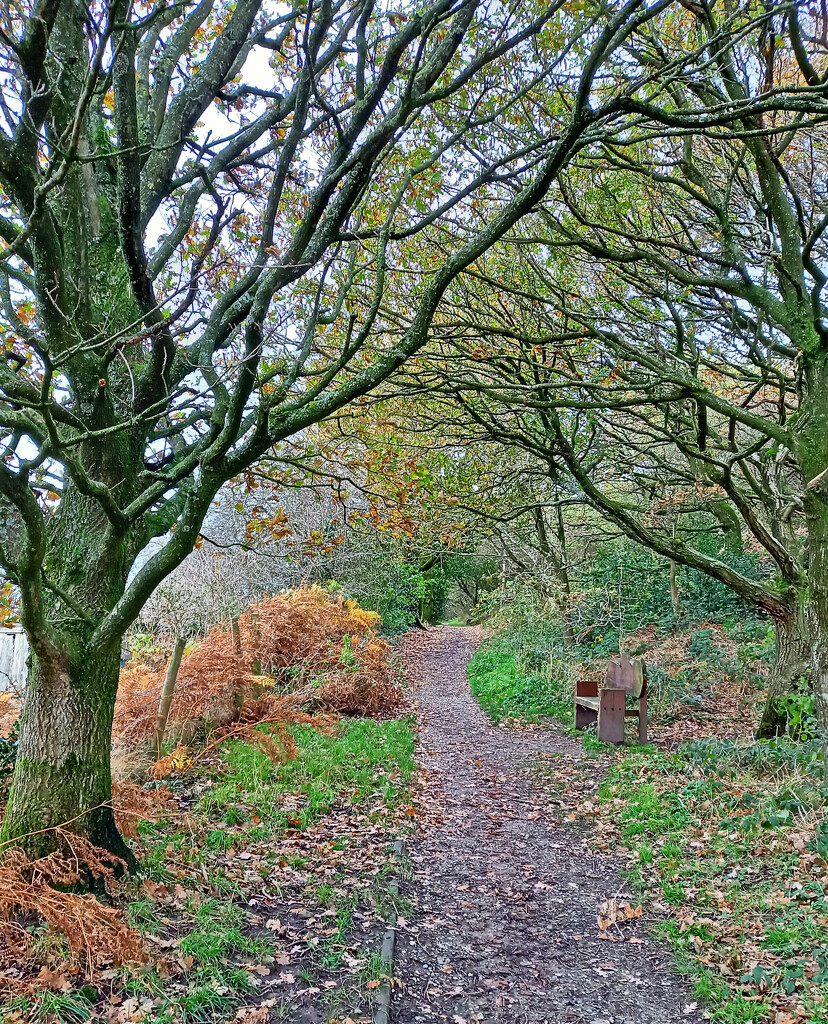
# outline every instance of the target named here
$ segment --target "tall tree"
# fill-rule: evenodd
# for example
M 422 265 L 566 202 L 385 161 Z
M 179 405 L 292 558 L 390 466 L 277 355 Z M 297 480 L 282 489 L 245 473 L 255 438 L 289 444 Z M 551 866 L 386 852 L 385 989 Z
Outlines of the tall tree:
M 370 391 L 424 344 L 441 296 L 451 281 L 535 206 L 572 155 L 602 138 L 613 121 L 628 117 L 636 92 L 651 93 L 651 76 L 618 48 L 671 8 L 670 0 L 506 5 L 480 0 L 427 0 L 413 13 L 407 3 L 340 0 L 284 5 L 255 0 L 131 4 L 130 0 L 26 0 L 2 9 L 0 133 L 0 303 L 4 344 L 0 370 L 0 520 L 0 565 L 16 586 L 33 657 L 16 769 L 1 834 L 39 852 L 54 846 L 59 823 L 126 857 L 111 814 L 109 748 L 121 636 L 153 589 L 191 552 L 216 491 L 272 447 Z M 396 338 L 381 329 L 383 298 L 391 287 L 411 320 Z M 703 106 L 681 113 L 684 122 L 729 120 L 739 101 L 711 113 Z M 679 44 L 674 72 L 705 59 L 695 46 Z M 481 222 L 482 202 L 495 212 Z

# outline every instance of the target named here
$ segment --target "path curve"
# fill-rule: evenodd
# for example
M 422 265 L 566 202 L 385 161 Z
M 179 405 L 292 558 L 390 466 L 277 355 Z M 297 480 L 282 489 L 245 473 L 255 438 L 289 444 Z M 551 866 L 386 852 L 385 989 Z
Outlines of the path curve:
M 414 693 L 420 721 L 420 755 L 428 800 L 442 812 L 440 824 L 425 828 L 409 846 L 414 877 L 403 886 L 415 909 L 411 919 L 398 928 L 394 971 L 404 987 L 394 995 L 393 1024 L 446 1020 L 454 1024 L 675 1024 L 680 1021 L 696 1024 L 704 1020 L 682 981 L 667 969 L 667 953 L 640 928 L 624 933 L 635 941 L 600 941 L 595 915 L 602 900 L 625 892 L 614 862 L 591 852 L 576 824 L 554 822 L 543 791 L 533 786 L 529 776 L 539 754 L 580 754 L 580 744 L 552 730 L 511 730 L 493 727 L 470 694 L 465 670 L 482 637 L 479 629 L 444 627 L 409 638 L 402 646 L 420 680 Z

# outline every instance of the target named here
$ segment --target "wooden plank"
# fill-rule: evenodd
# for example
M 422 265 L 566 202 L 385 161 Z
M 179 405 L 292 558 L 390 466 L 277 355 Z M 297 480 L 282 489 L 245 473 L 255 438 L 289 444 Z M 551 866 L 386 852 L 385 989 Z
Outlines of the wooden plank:
M 646 677 L 644 662 L 639 658 L 632 662 L 625 652 L 620 658 L 611 660 L 608 666 L 606 684 L 608 688 L 625 691 L 637 700 L 640 696 L 645 687 Z
M 576 729 L 582 730 L 596 724 L 598 719 L 598 710 L 596 706 L 599 702 L 597 697 L 593 698 L 576 696 L 574 706 L 574 725 Z
M 597 697 L 599 690 L 599 683 L 595 680 L 580 679 L 576 681 L 576 695 L 580 697 Z
M 645 685 L 646 674 L 643 660 L 637 659 L 632 662 L 632 671 L 633 685 L 630 691 L 632 697 L 636 699 L 640 697 Z
M 646 673 L 645 675 L 645 684 L 643 693 L 639 701 L 639 742 L 645 745 L 648 741 L 648 708 L 646 692 Z
M 625 709 L 625 699 L 626 695 L 624 690 L 607 688 L 603 690 L 600 696 L 600 707 L 598 715 L 598 739 L 604 742 L 618 744 L 623 743 L 624 735 Z
M 632 683 L 632 671 L 629 656 L 624 652 L 620 658 L 610 660 L 607 669 L 606 683 L 607 687 L 616 690 L 627 690 L 631 689 Z

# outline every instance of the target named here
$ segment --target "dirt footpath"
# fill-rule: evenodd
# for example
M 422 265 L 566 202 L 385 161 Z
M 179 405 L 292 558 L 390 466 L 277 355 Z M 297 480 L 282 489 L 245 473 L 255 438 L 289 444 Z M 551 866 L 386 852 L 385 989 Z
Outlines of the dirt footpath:
M 415 694 L 422 725 L 420 756 L 426 774 L 428 799 L 442 812 L 442 824 L 426 828 L 408 847 L 415 877 L 402 885 L 415 910 L 397 933 L 394 969 L 404 988 L 395 994 L 392 1012 L 395 1024 L 442 1020 L 458 1024 L 573 1022 L 580 1024 L 692 1024 L 704 1019 L 683 982 L 668 970 L 668 953 L 637 923 L 625 924 L 615 943 L 599 939 L 595 914 L 604 899 L 626 893 L 614 862 L 591 853 L 578 826 L 554 821 L 543 792 L 531 784 L 530 773 L 538 755 L 560 753 L 577 756 L 580 746 L 551 730 L 510 730 L 493 727 L 470 694 L 465 669 L 481 639 L 478 629 L 445 627 L 407 639 L 404 652 L 422 681 Z

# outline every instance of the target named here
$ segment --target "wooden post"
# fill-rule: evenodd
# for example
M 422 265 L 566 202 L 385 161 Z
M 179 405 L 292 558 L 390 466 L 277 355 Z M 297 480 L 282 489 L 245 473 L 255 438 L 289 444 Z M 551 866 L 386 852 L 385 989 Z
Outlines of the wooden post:
M 642 684 L 638 703 L 639 713 L 639 742 L 645 745 L 648 741 L 648 701 L 647 697 L 648 687 L 647 671 L 646 666 L 641 660 L 641 676 Z
M 598 715 L 598 726 L 597 735 L 599 740 L 606 743 L 621 744 L 624 740 L 625 706 L 625 691 L 618 689 L 604 689 L 600 695 L 600 707 Z
M 242 645 L 240 631 L 239 620 L 237 616 L 231 617 L 231 630 L 234 648 L 238 655 L 242 655 Z M 233 704 L 237 718 L 240 713 L 245 701 L 246 694 L 245 689 L 245 684 L 242 682 L 233 694 Z
M 598 708 L 600 704 L 598 697 L 599 693 L 599 685 L 597 681 L 589 680 L 576 680 L 576 687 L 574 724 L 576 729 L 582 730 L 597 722 L 598 718 Z M 594 702 L 595 706 L 580 703 L 579 698 L 585 699 L 590 702 Z
M 258 613 L 253 609 L 251 609 L 249 615 L 252 645 L 255 653 L 259 650 L 260 635 Z M 257 676 L 262 674 L 262 662 L 257 658 L 253 662 L 253 674 Z
M 186 638 L 178 637 L 175 642 L 165 677 L 162 693 L 159 706 L 155 734 L 155 745 L 157 756 L 160 760 L 162 745 L 175 684 L 186 644 Z

